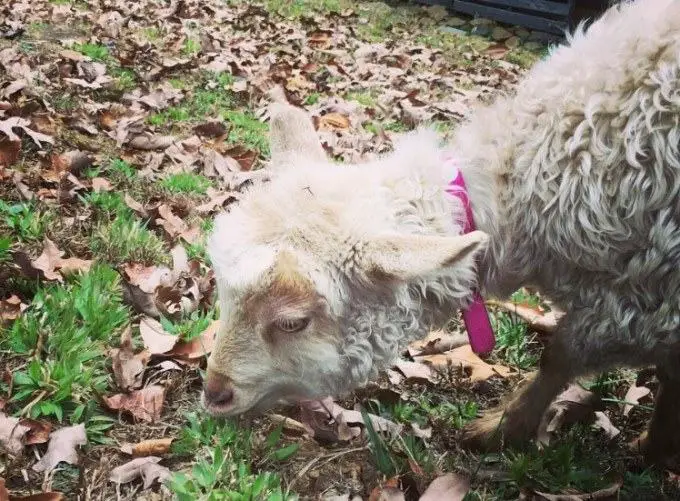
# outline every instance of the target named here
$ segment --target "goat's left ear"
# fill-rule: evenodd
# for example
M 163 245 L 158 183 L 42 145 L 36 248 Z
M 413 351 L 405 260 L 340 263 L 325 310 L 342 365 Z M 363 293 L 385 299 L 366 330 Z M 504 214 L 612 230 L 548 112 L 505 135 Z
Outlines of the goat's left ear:
M 369 279 L 378 279 L 382 278 L 408 280 L 438 272 L 451 267 L 472 265 L 472 258 L 479 251 L 485 249 L 489 237 L 481 231 L 474 231 L 467 234 L 456 236 L 401 235 L 385 236 L 371 240 L 367 245 L 364 251 L 364 259 L 361 265 Z

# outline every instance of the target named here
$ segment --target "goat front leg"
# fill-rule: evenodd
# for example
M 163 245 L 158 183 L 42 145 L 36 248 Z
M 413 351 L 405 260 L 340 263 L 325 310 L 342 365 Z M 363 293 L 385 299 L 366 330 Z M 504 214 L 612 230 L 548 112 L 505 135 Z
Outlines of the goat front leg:
M 553 400 L 572 379 L 590 373 L 603 371 L 613 366 L 624 364 L 640 359 L 643 349 L 638 345 L 624 344 L 613 322 L 608 321 L 607 309 L 601 297 L 594 295 L 591 307 L 569 311 L 561 320 L 541 358 L 537 375 L 512 396 L 509 403 L 486 412 L 484 416 L 470 423 L 463 431 L 463 444 L 469 448 L 481 450 L 498 450 L 504 445 L 520 445 L 534 438 L 543 415 Z
M 499 450 L 504 444 L 518 445 L 533 437 L 544 413 L 552 401 L 572 377 L 573 371 L 567 360 L 563 355 L 561 343 L 553 342 L 543 352 L 538 373 L 527 381 L 512 397 L 509 403 L 487 411 L 484 416 L 473 421 L 463 430 L 463 444 L 470 449 L 492 451 Z
M 659 386 L 656 397 L 654 412 L 646 434 L 640 441 L 640 447 L 647 463 L 654 464 L 676 471 L 680 465 L 680 409 L 678 405 L 680 398 L 680 377 L 679 360 L 677 358 L 666 363 L 657 366 L 657 377 L 659 381 Z

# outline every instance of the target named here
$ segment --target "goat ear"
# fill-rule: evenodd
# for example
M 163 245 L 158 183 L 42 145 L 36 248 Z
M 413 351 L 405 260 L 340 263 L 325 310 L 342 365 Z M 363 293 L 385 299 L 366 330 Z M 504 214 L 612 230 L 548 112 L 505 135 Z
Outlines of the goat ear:
M 385 236 L 371 241 L 367 246 L 365 255 L 368 261 L 364 263 L 366 273 L 370 279 L 385 278 L 403 280 L 409 280 L 425 275 L 438 272 L 450 267 L 461 266 L 471 267 L 473 263 L 472 258 L 479 251 L 485 249 L 488 238 L 486 234 L 480 231 L 474 231 L 467 234 L 449 237 L 420 235 L 405 235 Z
M 312 123 L 310 116 L 303 110 L 286 103 L 277 102 L 270 105 L 270 145 L 272 166 L 276 167 L 292 165 L 297 161 L 312 162 L 325 160 L 326 156 Z

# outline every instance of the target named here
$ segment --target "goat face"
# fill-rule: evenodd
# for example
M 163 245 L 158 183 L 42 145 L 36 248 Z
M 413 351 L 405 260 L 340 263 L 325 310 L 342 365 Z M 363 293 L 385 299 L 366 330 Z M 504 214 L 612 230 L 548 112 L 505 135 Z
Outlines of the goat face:
M 358 334 L 359 329 L 372 334 L 380 329 L 365 318 L 384 311 L 379 323 L 390 324 L 397 338 L 405 321 L 390 313 L 399 300 L 396 296 L 410 280 L 445 269 L 454 274 L 457 264 L 471 276 L 474 250 L 481 248 L 486 236 L 478 231 L 461 237 L 402 233 L 395 229 L 391 209 L 373 178 L 379 170 L 361 166 L 337 166 L 325 158 L 308 116 L 299 109 L 281 105 L 272 112 L 271 129 L 273 176 L 268 183 L 252 188 L 230 212 L 217 217 L 208 247 L 217 278 L 221 325 L 214 350 L 209 359 L 203 398 L 204 407 L 213 414 L 234 415 L 252 409 L 263 410 L 280 400 L 289 401 L 335 395 L 353 389 L 374 373 L 380 357 L 368 348 L 372 341 Z M 388 351 L 396 352 L 399 339 L 391 339 Z

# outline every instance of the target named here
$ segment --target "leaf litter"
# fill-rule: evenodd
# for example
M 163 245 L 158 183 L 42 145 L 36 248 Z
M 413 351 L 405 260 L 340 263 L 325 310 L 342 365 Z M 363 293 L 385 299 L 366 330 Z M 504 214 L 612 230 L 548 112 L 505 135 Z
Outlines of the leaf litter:
M 128 208 L 169 244 L 197 244 L 200 233 L 187 215 L 205 217 L 238 202 L 241 190 L 268 179 L 266 152 L 242 139 L 237 120 L 215 108 L 202 111 L 184 123 L 152 125 L 155 113 L 165 117 L 179 108 L 189 110 L 197 90 L 218 89 L 240 106 L 246 102 L 257 122 L 267 123 L 265 107 L 271 87 L 281 86 L 285 100 L 309 110 L 327 153 L 344 162 L 372 159 L 390 149 L 407 124 L 410 128 L 430 119 L 454 124 L 465 118 L 473 107 L 514 86 L 522 70 L 504 57 L 509 53 L 500 43 L 479 50 L 468 44 L 456 48 L 465 63 L 452 59 L 451 52 L 422 43 L 418 29 L 421 18 L 444 19 L 443 11 L 420 9 L 403 30 L 396 23 L 386 41 L 367 41 L 360 35 L 366 14 L 362 7 L 322 16 L 311 10 L 298 21 L 284 19 L 248 3 L 199 5 L 192 0 L 134 7 L 115 1 L 102 10 L 98 6 L 32 2 L 30 10 L 24 0 L 13 0 L 1 10 L 6 16 L 0 29 L 22 44 L 0 45 L 0 68 L 4 73 L 0 88 L 0 181 L 8 180 L 19 199 L 43 202 L 76 220 L 81 198 L 87 194 L 121 193 Z M 176 320 L 189 313 L 212 308 L 214 280 L 208 267 L 198 260 L 175 256 L 172 267 L 126 262 L 119 267 L 127 302 L 142 316 L 138 325 L 144 348 L 133 348 L 136 320 L 111 355 L 113 378 L 121 393 L 106 397 L 118 410 L 141 420 L 157 419 L 168 389 L 154 381 L 160 372 L 182 372 L 203 362 L 214 338 L 215 323 L 200 337 L 186 343 L 162 329 L 160 317 Z M 425 384 L 431 389 L 442 384 L 440 372 L 453 368 L 471 383 L 512 377 L 508 368 L 481 360 L 470 351 L 463 334 L 434 333 L 424 341 L 412 345 L 390 376 L 400 385 L 397 394 L 407 398 L 409 386 Z M 68 274 L 88 270 L 91 257 L 72 253 L 70 249 L 44 239 L 42 250 L 20 245 L 12 257 L 24 277 L 51 282 L 64 282 Z M 360 407 L 327 401 L 325 407 L 311 409 L 309 422 L 295 421 L 312 437 L 333 442 L 359 440 L 364 436 Z M 138 187 L 180 172 L 205 175 L 215 184 L 187 207 L 173 199 L 149 200 Z M 123 187 L 102 168 L 113 155 L 126 159 L 139 177 Z M 17 292 L 0 301 L 3 323 L 20 317 L 31 299 Z M 181 51 L 184 38 L 175 35 L 191 23 L 200 24 L 201 50 L 193 55 Z M 158 443 L 129 445 L 133 455 L 162 456 L 169 439 L 161 438 Z M 229 72 L 229 82 L 202 82 L 194 88 L 191 78 L 205 69 Z M 372 413 L 371 422 L 382 435 L 395 436 L 402 424 Z M 526 312 L 525 319 L 536 329 L 550 330 L 556 321 L 543 313 Z M 30 433 L 19 427 L 21 448 L 12 434 L 0 435 L 20 451 L 28 445 Z M 411 422 L 408 428 L 428 441 L 430 427 Z M 146 27 L 157 28 L 160 40 L 152 40 L 143 32 Z M 125 82 L 115 72 L 130 76 L 124 91 L 116 88 Z M 100 53 L 80 53 L 86 43 Z M 164 468 L 152 461 L 146 468 Z M 13 167 L 23 161 L 21 172 Z

